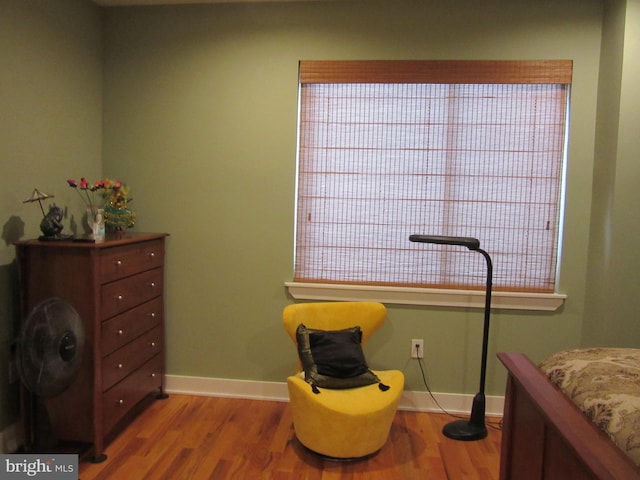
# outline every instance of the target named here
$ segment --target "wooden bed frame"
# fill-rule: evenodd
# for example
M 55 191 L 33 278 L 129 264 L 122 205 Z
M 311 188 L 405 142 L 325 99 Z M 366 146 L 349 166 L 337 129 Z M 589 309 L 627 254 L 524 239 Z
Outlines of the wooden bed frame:
M 562 393 L 523 353 L 498 353 L 498 358 L 508 370 L 503 426 L 501 453 L 500 480 L 561 480 L 600 479 L 623 480 L 640 479 L 640 468 L 625 454 Z

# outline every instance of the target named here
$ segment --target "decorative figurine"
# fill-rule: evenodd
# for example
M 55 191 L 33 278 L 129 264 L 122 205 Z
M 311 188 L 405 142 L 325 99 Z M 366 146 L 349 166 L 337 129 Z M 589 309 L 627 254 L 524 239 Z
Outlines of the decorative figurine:
M 65 212 L 54 204 L 49 207 L 49 212 L 45 214 L 42 202 L 43 199 L 53 198 L 53 196 L 40 191 L 38 189 L 34 189 L 30 197 L 22 203 L 29 203 L 38 202 L 38 203 L 43 214 L 43 218 L 40 224 L 40 228 L 43 234 L 38 240 L 66 240 L 72 238 L 72 235 L 66 235 L 60 234 L 63 228 L 62 221 Z
M 54 204 L 49 207 L 49 212 L 45 215 L 40 224 L 40 229 L 44 235 L 39 240 L 58 240 L 63 238 L 61 232 L 63 229 L 62 221 L 64 214 L 63 210 Z

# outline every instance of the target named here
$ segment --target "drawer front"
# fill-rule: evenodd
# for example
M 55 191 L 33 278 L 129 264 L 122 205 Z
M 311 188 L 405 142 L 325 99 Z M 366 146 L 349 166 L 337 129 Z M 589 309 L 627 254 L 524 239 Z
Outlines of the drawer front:
M 101 337 L 102 347 L 102 356 L 108 355 L 137 337 L 141 334 L 162 323 L 163 313 L 163 297 L 156 297 L 156 298 L 102 323 Z
M 152 392 L 161 388 L 162 378 L 162 364 L 161 355 L 157 355 L 147 362 L 125 379 L 103 394 L 103 423 L 105 433 L 108 433 L 125 414 L 134 406 Z
M 118 382 L 126 377 L 151 358 L 162 351 L 162 328 L 158 326 L 121 348 L 103 358 L 102 365 L 102 388 L 104 392 Z
M 162 267 L 164 259 L 164 239 L 155 240 L 107 248 L 102 249 L 100 258 L 101 272 L 101 283 L 106 283 L 150 269 Z
M 162 294 L 163 290 L 163 270 L 158 268 L 103 285 L 101 288 L 101 318 L 105 320 L 140 304 L 148 301 Z

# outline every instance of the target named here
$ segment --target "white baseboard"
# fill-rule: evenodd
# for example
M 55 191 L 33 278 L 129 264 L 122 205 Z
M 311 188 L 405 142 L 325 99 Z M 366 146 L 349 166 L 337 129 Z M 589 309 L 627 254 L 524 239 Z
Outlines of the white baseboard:
M 165 379 L 165 389 L 169 393 L 265 400 L 289 402 L 286 382 L 270 382 L 213 378 L 167 375 Z M 409 391 L 404 391 L 398 409 L 411 411 L 442 412 L 440 407 L 450 413 L 469 413 L 474 395 L 462 394 L 434 393 L 435 401 L 427 392 Z M 486 414 L 492 416 L 502 416 L 504 404 L 504 397 L 498 396 L 486 396 Z
M 466 394 L 434 393 L 435 401 L 427 392 L 408 391 L 404 391 L 399 407 L 400 410 L 431 412 L 438 413 L 444 411 L 455 414 L 467 414 L 471 411 L 474 395 Z M 504 408 L 504 397 L 500 396 L 486 396 L 486 415 L 491 416 L 502 417 Z
M 288 401 L 288 395 L 286 383 L 282 382 L 270 382 L 200 377 L 187 376 L 165 375 L 165 390 L 169 393 L 234 398 L 256 399 L 276 401 Z

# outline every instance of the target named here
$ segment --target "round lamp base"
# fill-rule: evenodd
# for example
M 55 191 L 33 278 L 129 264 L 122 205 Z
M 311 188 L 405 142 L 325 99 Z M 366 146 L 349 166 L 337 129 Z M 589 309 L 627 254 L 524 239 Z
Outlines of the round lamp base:
M 488 433 L 486 426 L 482 425 L 475 425 L 466 420 L 459 420 L 446 424 L 443 428 L 442 432 L 447 437 L 455 440 L 468 441 L 473 441 L 482 439 L 486 437 Z

